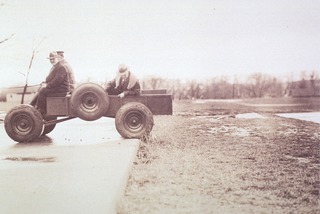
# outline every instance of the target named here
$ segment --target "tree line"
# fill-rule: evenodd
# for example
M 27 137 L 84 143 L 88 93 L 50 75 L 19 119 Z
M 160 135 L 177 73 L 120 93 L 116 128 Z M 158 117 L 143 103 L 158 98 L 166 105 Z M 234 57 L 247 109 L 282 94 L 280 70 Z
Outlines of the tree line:
M 257 72 L 249 75 L 244 82 L 241 82 L 235 77 L 231 84 L 228 77 L 224 76 L 211 78 L 205 81 L 193 80 L 184 81 L 180 79 L 166 79 L 159 77 L 147 77 L 142 80 L 142 89 L 167 89 L 168 93 L 172 94 L 175 99 L 227 99 L 250 98 L 273 97 L 281 97 L 290 95 L 289 91 L 293 83 L 293 79 L 289 77 L 285 80 L 278 79 L 277 77 L 267 74 Z M 300 78 L 299 82 L 307 82 L 309 81 L 313 88 L 316 88 L 315 84 L 319 77 L 319 73 L 316 71 L 307 72 L 303 71 Z

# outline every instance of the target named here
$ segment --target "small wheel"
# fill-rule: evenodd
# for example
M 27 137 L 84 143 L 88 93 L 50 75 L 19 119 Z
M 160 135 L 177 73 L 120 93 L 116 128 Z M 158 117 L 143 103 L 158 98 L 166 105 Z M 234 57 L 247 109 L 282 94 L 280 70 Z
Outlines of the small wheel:
M 71 96 L 71 107 L 73 114 L 83 120 L 90 121 L 96 120 L 100 118 L 107 112 L 109 105 L 109 98 L 107 94 L 103 88 L 99 85 L 92 83 L 84 83 L 75 89 Z
M 4 123 L 5 129 L 9 137 L 15 141 L 20 142 L 28 142 L 36 139 L 42 134 L 44 127 L 43 119 L 41 113 L 36 109 L 30 105 L 25 104 L 21 104 L 11 109 L 7 114 L 5 118 Z
M 43 136 L 53 131 L 56 125 L 57 124 L 51 124 L 53 125 L 49 125 L 45 126 L 43 131 L 42 136 Z M 58 118 L 55 116 L 47 116 L 43 119 L 46 121 L 56 120 Z
M 153 127 L 153 116 L 151 112 L 146 106 L 141 103 L 133 102 L 131 102 L 124 105 L 120 108 L 116 114 L 115 118 L 115 122 L 116 128 L 120 135 L 125 138 L 140 138 L 144 135 L 150 133 Z

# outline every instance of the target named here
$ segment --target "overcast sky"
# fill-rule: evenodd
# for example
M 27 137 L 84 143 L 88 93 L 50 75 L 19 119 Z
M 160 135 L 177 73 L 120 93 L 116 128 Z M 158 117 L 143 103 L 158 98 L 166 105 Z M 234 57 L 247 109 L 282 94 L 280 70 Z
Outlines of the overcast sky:
M 5 3 L 0 9 L 0 40 L 14 34 L 10 40 L 0 45 L 0 87 L 24 83 L 25 78 L 21 73 L 27 72 L 33 49 L 39 45 L 30 73 L 29 84 L 39 84 L 47 75 L 51 65 L 46 58 L 51 50 L 64 50 L 66 58 L 74 69 L 77 81 L 81 81 L 90 78 L 94 81 L 104 81 L 113 77 L 119 64 L 126 63 L 140 78 L 150 75 L 156 75 L 164 78 L 197 79 L 205 79 L 223 75 L 243 77 L 255 72 L 266 73 L 280 77 L 284 77 L 293 74 L 297 79 L 302 71 L 320 71 L 320 0 L 160 0 L 136 0 L 132 1 L 114 0 L 92 0 L 88 1 L 80 0 L 0 0 Z

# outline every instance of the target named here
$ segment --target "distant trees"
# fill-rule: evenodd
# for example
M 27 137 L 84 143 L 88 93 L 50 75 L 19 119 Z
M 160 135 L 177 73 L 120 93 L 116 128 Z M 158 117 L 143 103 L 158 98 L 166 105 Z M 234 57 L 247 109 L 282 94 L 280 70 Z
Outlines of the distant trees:
M 153 89 L 160 88 L 162 83 L 164 82 L 164 79 L 160 77 L 152 76 L 150 76 L 145 78 L 143 84 L 146 84 L 142 86 L 145 88 L 149 88 Z
M 213 91 L 212 98 L 217 99 L 228 99 L 232 98 L 233 90 L 233 85 L 228 81 L 228 77 L 224 76 L 221 76 L 221 77 L 214 79 L 212 83 L 213 85 L 212 84 Z
M 143 89 L 154 89 L 165 88 L 172 94 L 175 99 L 222 99 L 245 98 L 274 97 L 278 97 L 283 96 L 284 88 L 284 83 L 273 76 L 261 73 L 253 73 L 248 76 L 244 83 L 240 83 L 237 77 L 234 78 L 233 83 L 230 82 L 227 76 L 224 76 L 208 79 L 202 82 L 197 80 L 192 80 L 186 81 L 177 79 L 175 80 L 169 79 L 165 79 L 158 77 L 150 77 L 143 79 Z
M 262 73 L 252 73 L 248 78 L 247 83 L 245 87 L 248 91 L 249 95 L 249 97 L 259 97 L 259 98 L 267 96 L 276 97 L 282 96 L 283 92 L 283 83 L 278 81 L 276 77 L 272 77 L 271 75 L 267 75 Z

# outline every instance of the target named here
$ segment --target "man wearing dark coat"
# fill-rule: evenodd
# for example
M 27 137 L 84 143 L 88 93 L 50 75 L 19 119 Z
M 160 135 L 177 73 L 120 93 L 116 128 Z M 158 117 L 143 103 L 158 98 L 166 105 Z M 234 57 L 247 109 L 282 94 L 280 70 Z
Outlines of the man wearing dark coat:
M 129 95 L 134 96 L 136 96 L 140 94 L 140 85 L 138 80 L 135 75 L 131 72 L 127 66 L 123 64 L 121 64 L 118 69 L 116 77 L 111 81 L 107 83 L 106 91 L 107 91 L 109 95 L 117 95 L 122 98 Z
M 60 57 L 60 63 L 67 69 L 68 75 L 70 86 L 70 91 L 72 92 L 74 90 L 76 82 L 75 79 L 74 73 L 72 68 L 70 64 L 65 60 L 64 55 L 64 51 L 57 51 L 57 53 Z
M 59 61 L 60 56 L 55 52 L 50 52 L 49 57 L 50 61 L 53 66 L 50 71 L 47 77 L 45 82 L 40 89 L 38 95 L 35 106 L 42 114 L 46 114 L 46 97 L 51 94 L 58 93 L 63 93 L 67 94 L 70 90 L 70 85 L 69 81 L 68 72 L 65 66 L 62 65 Z

